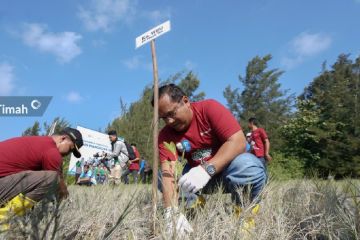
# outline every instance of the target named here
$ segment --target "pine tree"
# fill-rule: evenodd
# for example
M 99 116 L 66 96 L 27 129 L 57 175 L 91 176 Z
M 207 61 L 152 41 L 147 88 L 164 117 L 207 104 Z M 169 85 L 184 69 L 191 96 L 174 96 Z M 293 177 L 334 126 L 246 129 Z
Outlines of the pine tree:
M 40 125 L 41 124 L 37 121 L 36 120 L 32 127 L 27 128 L 22 134 L 22 136 L 39 136 L 41 131 Z
M 342 53 L 329 71 L 324 67 L 319 76 L 314 79 L 299 98 L 302 101 L 311 102 L 313 105 L 312 109 L 317 115 L 317 123 L 312 126 L 312 133 L 316 140 L 315 148 L 311 148 L 311 153 L 319 156 L 315 162 L 313 158 L 305 158 L 307 168 L 315 168 L 319 174 L 323 176 L 334 175 L 337 177 L 352 176 L 360 176 L 360 144 L 358 118 L 360 101 L 358 97 L 359 93 L 359 58 L 353 63 L 349 56 Z M 298 135 L 290 133 L 287 148 L 291 149 L 293 144 L 292 140 L 302 138 Z M 307 118 L 307 112 L 300 110 L 295 121 Z M 306 138 L 294 148 L 302 149 L 308 149 Z M 285 131 L 292 132 L 288 129 L 295 129 L 291 122 L 285 127 Z
M 277 69 L 268 70 L 268 62 L 272 59 L 271 55 L 267 55 L 261 58 L 257 56 L 248 63 L 245 77 L 239 76 L 239 81 L 243 88 L 240 93 L 240 88 L 231 89 L 231 86 L 227 86 L 224 92 L 224 96 L 228 103 L 229 108 L 242 124 L 242 125 L 247 126 L 247 120 L 251 117 L 256 117 L 264 128 L 266 129 L 273 144 L 277 148 L 280 144 L 280 139 L 278 135 L 278 129 L 279 127 L 289 115 L 293 100 L 293 96 L 287 96 L 287 91 L 281 91 L 281 85 L 278 81 L 283 72 Z

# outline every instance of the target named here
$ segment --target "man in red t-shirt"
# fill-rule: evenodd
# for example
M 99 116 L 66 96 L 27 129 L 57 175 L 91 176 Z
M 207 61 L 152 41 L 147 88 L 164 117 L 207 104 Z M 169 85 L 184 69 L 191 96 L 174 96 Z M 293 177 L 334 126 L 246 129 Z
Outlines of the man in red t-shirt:
M 0 142 L 0 206 L 0 222 L 7 220 L 9 215 L 14 213 L 22 216 L 28 208 L 29 209 L 37 202 L 41 200 L 48 194 L 56 193 L 60 199 L 68 197 L 68 192 L 63 178 L 62 169 L 62 157 L 72 153 L 78 158 L 81 156 L 79 149 L 83 144 L 82 135 L 78 130 L 71 128 L 65 128 L 59 135 L 47 136 L 29 136 L 13 138 Z
M 123 173 L 123 177 L 125 184 L 129 184 L 128 174 L 129 175 L 130 173 L 133 177 L 134 183 L 137 183 L 138 181 L 138 173 L 140 166 L 139 167 L 140 156 L 140 152 L 139 154 L 137 147 L 136 149 L 136 144 L 132 143 L 131 146 L 133 148 L 136 158 L 128 161 L 129 165 L 128 169 Z
M 245 153 L 245 136 L 238 122 L 228 109 L 215 100 L 206 100 L 192 103 L 179 87 L 173 84 L 169 84 L 159 88 L 159 116 L 166 124 L 159 134 L 159 154 L 162 176 L 162 189 L 165 208 L 165 217 L 167 221 L 167 231 L 171 232 L 174 212 L 176 212 L 177 199 L 176 183 L 174 178 L 175 164 L 179 157 L 184 156 L 187 162 L 182 175 L 178 183 L 183 193 L 194 196 L 203 188 L 203 193 L 211 193 L 215 187 L 222 183 L 226 192 L 232 193 L 232 198 L 237 206 L 242 206 L 241 197 L 238 191 L 238 187 L 251 186 L 251 200 L 255 200 L 266 182 L 266 176 L 264 166 L 253 154 Z M 180 215 L 177 226 L 181 226 L 177 232 L 193 231 L 191 227 L 184 216 Z M 171 142 L 176 145 L 177 149 L 168 148 Z
M 267 135 L 264 129 L 258 127 L 258 123 L 257 118 L 253 117 L 248 120 L 248 126 L 251 131 L 251 145 L 252 153 L 257 157 L 264 163 L 262 164 L 266 164 L 266 162 L 270 162 L 273 158 L 269 155 L 270 147 L 270 143 Z

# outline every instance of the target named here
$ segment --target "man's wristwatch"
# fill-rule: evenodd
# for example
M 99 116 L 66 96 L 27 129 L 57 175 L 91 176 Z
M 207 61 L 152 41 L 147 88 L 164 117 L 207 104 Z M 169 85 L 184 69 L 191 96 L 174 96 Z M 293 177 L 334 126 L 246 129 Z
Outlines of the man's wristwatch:
M 216 173 L 216 169 L 214 165 L 210 163 L 204 162 L 203 161 L 202 166 L 205 170 L 210 176 L 211 177 L 213 177 Z

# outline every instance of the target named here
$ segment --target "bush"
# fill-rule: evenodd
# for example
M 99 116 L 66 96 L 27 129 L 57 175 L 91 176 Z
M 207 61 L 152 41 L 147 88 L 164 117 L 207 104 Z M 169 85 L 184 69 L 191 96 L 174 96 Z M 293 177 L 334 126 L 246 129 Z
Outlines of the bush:
M 304 163 L 299 159 L 295 157 L 291 156 L 288 157 L 281 153 L 277 152 L 273 152 L 272 154 L 273 160 L 268 166 L 269 177 L 279 180 L 285 180 L 297 178 L 302 178 L 304 175 Z

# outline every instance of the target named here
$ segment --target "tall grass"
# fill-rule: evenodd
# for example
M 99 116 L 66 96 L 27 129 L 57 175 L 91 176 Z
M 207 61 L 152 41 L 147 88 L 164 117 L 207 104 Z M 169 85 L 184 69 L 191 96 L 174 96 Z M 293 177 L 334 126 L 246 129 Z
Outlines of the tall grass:
M 251 205 L 244 209 L 242 218 L 238 219 L 233 216 L 233 206 L 229 195 L 218 192 L 212 195 L 206 195 L 207 202 L 204 208 L 195 211 L 189 218 L 195 231 L 185 239 L 303 239 L 360 239 L 360 182 L 355 180 L 346 180 L 342 182 L 313 180 L 296 180 L 292 181 L 282 182 L 271 181 L 263 192 L 260 212 L 255 216 L 256 228 L 244 232 L 242 225 L 244 221 L 251 213 Z M 123 185 L 115 187 L 105 186 L 87 187 L 69 186 L 70 198 L 59 204 L 55 202 L 40 204 L 29 214 L 25 217 L 13 219 L 11 223 L 12 229 L 0 236 L 9 239 L 165 239 L 163 218 L 159 209 L 158 216 L 158 225 L 161 232 L 155 236 L 152 232 L 151 217 L 151 189 L 149 185 Z M 159 204 L 161 210 L 161 202 Z

